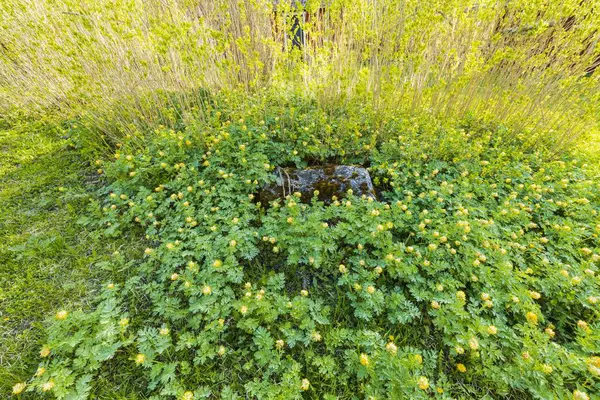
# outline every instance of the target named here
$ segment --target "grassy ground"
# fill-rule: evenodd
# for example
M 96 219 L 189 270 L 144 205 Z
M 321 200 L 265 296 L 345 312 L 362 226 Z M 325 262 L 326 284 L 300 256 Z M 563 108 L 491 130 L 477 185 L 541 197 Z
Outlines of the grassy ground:
M 44 320 L 63 307 L 79 306 L 84 307 L 93 294 L 91 288 L 98 287 L 97 282 L 107 274 L 94 267 L 97 261 L 110 256 L 119 246 L 118 242 L 100 243 L 78 225 L 77 219 L 85 210 L 88 194 L 98 182 L 77 152 L 70 149 L 61 129 L 42 123 L 0 127 L 0 398 L 5 398 L 15 383 L 30 377 L 37 361 L 43 333 Z

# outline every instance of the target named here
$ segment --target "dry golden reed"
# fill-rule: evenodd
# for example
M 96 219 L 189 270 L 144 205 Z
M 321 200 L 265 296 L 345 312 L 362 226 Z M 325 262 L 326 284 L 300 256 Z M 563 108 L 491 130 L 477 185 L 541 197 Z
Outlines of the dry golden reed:
M 17 108 L 35 112 L 88 113 L 109 124 L 120 120 L 124 126 L 151 125 L 163 120 L 164 91 L 168 91 L 185 112 L 201 113 L 199 90 L 256 92 L 274 88 L 278 93 L 301 92 L 330 108 L 357 101 L 381 115 L 399 112 L 432 114 L 439 117 L 452 118 L 470 115 L 503 123 L 536 140 L 551 139 L 558 147 L 598 128 L 600 72 L 593 69 L 599 64 L 600 12 L 590 0 L 541 1 L 405 0 L 381 0 L 359 1 L 340 0 L 308 1 L 303 8 L 282 0 L 128 0 L 124 1 L 36 0 L 2 0 L 0 11 L 0 112 Z M 302 44 L 294 43 L 293 26 L 300 21 Z

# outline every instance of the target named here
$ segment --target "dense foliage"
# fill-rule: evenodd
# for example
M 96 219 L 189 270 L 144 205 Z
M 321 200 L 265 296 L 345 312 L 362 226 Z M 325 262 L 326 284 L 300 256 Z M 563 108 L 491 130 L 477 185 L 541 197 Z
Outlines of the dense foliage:
M 117 253 L 101 266 L 114 272 L 112 280 L 104 285 L 95 308 L 87 312 L 65 309 L 56 313 L 35 377 L 13 390 L 51 394 L 59 398 L 82 399 L 105 390 L 104 383 L 132 382 L 139 397 L 190 399 L 208 398 L 325 399 L 446 398 L 481 396 L 500 398 L 587 399 L 600 393 L 599 267 L 600 263 L 600 184 L 576 159 L 548 161 L 542 153 L 519 153 L 519 147 L 503 143 L 491 128 L 467 122 L 455 127 L 419 123 L 398 117 L 372 126 L 373 117 L 362 120 L 328 115 L 306 102 L 285 103 L 265 111 L 262 103 L 237 106 L 208 108 L 206 122 L 180 124 L 180 130 L 159 129 L 141 146 L 133 139 L 116 145 L 110 160 L 98 160 L 95 167 L 108 183 L 81 222 L 99 227 L 106 238 L 136 232 L 146 243 L 146 250 L 133 259 Z M 368 165 L 379 194 L 377 200 L 351 193 L 338 194 L 329 204 L 295 195 L 269 204 L 257 203 L 256 192 L 272 178 L 274 167 L 332 162 Z M 342 127 L 348 133 L 329 137 L 327 133 Z

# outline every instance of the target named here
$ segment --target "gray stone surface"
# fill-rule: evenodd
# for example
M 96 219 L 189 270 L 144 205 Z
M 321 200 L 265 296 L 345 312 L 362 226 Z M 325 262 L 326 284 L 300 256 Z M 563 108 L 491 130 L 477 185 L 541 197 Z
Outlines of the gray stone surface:
M 332 197 L 342 198 L 346 196 L 348 190 L 352 189 L 354 195 L 360 196 L 364 194 L 371 197 L 375 198 L 375 191 L 368 171 L 363 167 L 343 165 L 326 165 L 306 169 L 278 168 L 275 172 L 275 182 L 262 188 L 258 195 L 258 200 L 264 205 L 273 200 L 283 198 L 296 192 L 300 192 L 302 201 L 309 202 L 315 190 L 319 190 L 319 199 L 329 204 Z

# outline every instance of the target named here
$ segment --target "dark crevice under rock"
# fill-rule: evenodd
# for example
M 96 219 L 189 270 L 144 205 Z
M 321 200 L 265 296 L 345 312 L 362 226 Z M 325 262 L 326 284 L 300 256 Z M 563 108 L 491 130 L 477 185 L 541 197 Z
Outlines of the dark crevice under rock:
M 339 165 L 326 165 L 306 169 L 278 168 L 275 172 L 275 181 L 261 189 L 258 194 L 258 201 L 265 205 L 274 200 L 281 199 L 296 192 L 302 193 L 301 200 L 307 202 L 313 198 L 315 189 L 319 192 L 318 199 L 327 204 L 331 204 L 333 195 L 340 199 L 346 196 L 348 190 L 352 189 L 354 195 L 358 196 L 365 195 L 376 198 L 375 190 L 368 172 L 365 168 L 357 166 Z

